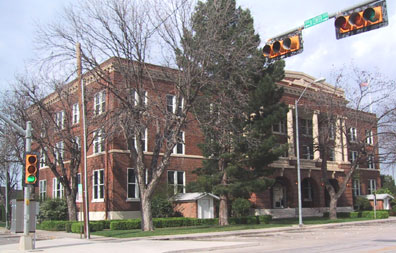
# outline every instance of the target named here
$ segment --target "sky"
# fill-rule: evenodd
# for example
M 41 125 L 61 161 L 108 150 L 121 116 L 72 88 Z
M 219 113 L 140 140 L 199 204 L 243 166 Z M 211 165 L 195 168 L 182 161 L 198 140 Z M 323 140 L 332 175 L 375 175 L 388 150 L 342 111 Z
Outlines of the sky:
M 335 39 L 334 19 L 303 30 L 304 49 L 302 53 L 286 59 L 286 69 L 304 72 L 316 78 L 323 77 L 329 79 L 331 73 L 344 67 L 352 64 L 362 69 L 372 71 L 379 71 L 390 79 L 396 80 L 396 71 L 391 59 L 396 59 L 396 1 L 392 0 L 387 0 L 387 6 L 389 21 L 389 26 L 339 40 Z M 16 73 L 24 73 L 26 64 L 34 57 L 34 41 L 36 22 L 45 24 L 57 20 L 64 6 L 77 1 L 78 0 L 18 0 L 12 1 L 0 0 L 0 90 L 10 89 Z M 332 13 L 351 7 L 366 0 L 336 0 L 328 1 L 306 0 L 302 1 L 292 0 L 279 1 L 261 0 L 237 0 L 237 4 L 245 8 L 249 8 L 254 19 L 256 32 L 260 35 L 263 45 L 270 38 L 304 24 L 304 21 L 325 12 Z

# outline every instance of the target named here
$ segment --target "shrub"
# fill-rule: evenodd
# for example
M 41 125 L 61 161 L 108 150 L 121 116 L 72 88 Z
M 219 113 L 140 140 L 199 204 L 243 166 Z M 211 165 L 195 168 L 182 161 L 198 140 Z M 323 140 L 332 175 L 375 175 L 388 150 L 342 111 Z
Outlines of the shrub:
M 242 198 L 236 198 L 232 203 L 232 211 L 234 216 L 237 217 L 248 216 L 250 211 L 251 205 L 251 204 L 249 201 L 249 200 Z
M 382 211 L 376 211 L 376 218 L 379 219 L 385 219 L 389 217 L 389 215 L 388 211 L 384 211 L 380 210 Z M 366 218 L 374 218 L 374 211 L 365 211 L 361 212 L 361 217 Z
M 89 228 L 90 232 L 102 231 L 104 229 L 103 224 L 105 224 L 101 221 L 94 221 L 89 223 Z M 73 222 L 71 225 L 71 232 L 76 233 L 83 233 L 84 229 L 84 226 L 82 222 Z
M 259 221 L 259 223 L 262 224 L 269 224 L 272 219 L 272 216 L 270 215 L 260 215 L 259 217 L 258 215 Z
M 40 229 L 50 231 L 66 231 L 66 226 L 72 222 L 66 221 L 57 221 L 53 220 L 51 221 L 44 221 L 40 223 L 39 228 Z
M 172 205 L 172 203 L 166 198 L 160 195 L 155 195 L 157 196 L 154 196 L 151 203 L 152 207 L 152 214 L 153 218 L 160 218 L 169 217 L 173 216 L 174 212 Z
M 110 223 L 110 229 L 113 230 L 123 230 L 140 229 L 141 227 L 141 220 L 139 219 L 128 219 L 130 220 L 126 220 L 112 221 Z
M 260 222 L 258 216 L 245 216 L 243 217 L 233 217 L 229 218 L 229 224 L 259 224 Z
M 355 206 L 357 206 L 357 210 L 360 211 L 372 210 L 372 207 L 369 200 L 366 198 L 361 196 L 357 196 L 359 197 L 356 197 L 355 202 Z
M 192 226 L 207 225 L 213 225 L 218 224 L 218 219 L 198 219 L 194 218 L 176 217 L 172 217 L 170 218 L 153 218 L 153 224 L 155 228 L 178 227 Z M 128 220 L 111 221 L 110 226 L 110 230 L 122 230 L 141 229 L 141 219 L 131 219 Z
M 39 222 L 40 221 L 57 220 L 57 221 L 62 220 L 67 220 L 68 218 L 68 211 L 67 207 L 66 200 L 62 199 L 48 199 L 40 204 L 40 209 L 38 217 Z

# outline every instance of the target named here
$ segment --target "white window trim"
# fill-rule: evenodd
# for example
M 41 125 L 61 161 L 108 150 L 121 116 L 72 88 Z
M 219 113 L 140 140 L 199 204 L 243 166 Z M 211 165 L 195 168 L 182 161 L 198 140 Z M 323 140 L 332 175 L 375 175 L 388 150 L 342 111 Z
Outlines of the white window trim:
M 64 194 L 64 192 L 63 185 L 59 182 L 58 181 L 56 177 L 54 178 L 53 179 L 52 194 L 52 198 L 63 198 Z M 60 197 L 56 194 L 59 192 L 60 193 Z M 59 190 L 57 186 L 59 185 Z
M 83 191 L 79 192 L 78 183 L 77 181 L 77 186 L 76 201 L 78 203 L 82 203 L 83 199 L 82 194 L 84 193 L 82 192 Z M 78 178 L 79 176 L 80 180 L 80 184 L 82 184 L 81 179 L 82 179 L 81 175 L 82 177 L 81 173 L 77 173 L 77 177 L 75 178 Z
M 64 163 L 64 142 L 62 141 L 60 141 L 55 144 L 55 151 L 54 149 L 55 155 L 55 160 L 58 165 L 59 163 L 60 158 L 61 158 Z M 59 156 L 60 153 L 60 157 Z
M 104 153 L 105 149 L 104 145 L 103 130 L 104 129 L 97 129 L 97 130 L 93 132 L 93 148 L 92 153 L 95 154 L 99 154 Z M 96 143 L 98 146 L 98 150 L 96 150 Z
M 174 180 L 174 184 L 169 184 L 171 183 L 167 182 L 168 186 L 173 186 L 174 188 L 174 194 L 176 194 L 178 193 L 177 188 L 178 190 L 177 178 L 177 174 L 179 173 L 183 173 L 183 189 L 182 193 L 185 193 L 186 191 L 186 173 L 185 171 L 169 170 L 168 169 L 167 176 L 167 180 L 168 178 L 168 173 L 170 172 L 174 172 L 174 176 L 173 174 Z
M 300 122 L 301 121 L 305 123 L 302 123 L 299 131 L 301 131 L 301 134 L 304 136 L 309 136 L 309 137 L 313 136 L 313 121 L 310 119 L 299 118 Z M 311 122 L 311 127 L 309 127 L 309 122 Z M 303 129 L 307 130 L 304 133 Z M 311 128 L 311 132 L 310 130 Z
M 374 143 L 373 134 L 372 130 L 368 130 L 367 132 L 366 130 L 366 143 L 370 145 L 373 145 Z
M 73 104 L 72 109 L 72 122 L 73 126 L 74 124 L 78 124 L 79 122 L 80 114 L 79 109 L 79 105 L 80 104 L 77 103 Z
M 184 131 L 180 131 L 181 136 L 182 138 L 182 142 L 177 142 L 173 149 L 172 153 L 174 154 L 183 155 L 185 154 L 185 133 Z M 177 153 L 177 147 L 178 145 L 182 145 L 182 153 Z
M 94 170 L 92 176 L 92 201 L 90 202 L 104 202 L 105 189 L 104 185 L 105 187 L 104 179 L 103 179 L 103 183 L 104 184 L 100 184 L 101 179 L 100 176 L 100 171 L 103 171 L 103 176 L 104 178 L 104 169 L 97 169 L 99 170 Z M 100 187 L 103 185 L 103 198 L 101 198 L 99 197 L 100 193 Z M 95 194 L 95 187 L 97 184 L 97 192 L 98 198 L 94 198 Z M 98 173 L 98 181 L 96 185 L 95 178 L 95 173 Z
M 46 154 L 43 149 L 40 149 L 40 155 L 39 164 L 39 168 L 43 168 L 48 167 L 47 162 L 48 160 Z
M 374 193 L 376 190 L 376 180 L 374 179 L 369 179 L 368 182 L 368 194 L 374 194 Z
M 305 155 L 303 151 L 302 153 L 301 155 L 304 157 L 301 159 L 312 160 L 314 159 L 314 153 L 312 149 L 311 151 L 311 146 L 309 145 L 304 145 L 302 146 L 304 151 L 305 151 Z
M 279 121 L 279 122 L 272 125 L 272 132 L 278 134 L 286 134 L 286 122 L 283 120 Z M 274 126 L 277 126 L 279 130 L 279 131 L 274 130 Z
M 147 127 L 144 132 L 144 137 L 143 135 L 144 141 L 143 146 L 144 144 L 144 150 L 142 151 L 147 152 L 148 150 L 148 132 Z M 134 140 L 134 146 L 137 151 L 137 142 L 136 142 L 137 140 L 135 135 Z
M 350 141 L 352 142 L 356 142 L 357 140 L 357 129 L 353 127 L 352 126 L 349 130 L 350 137 Z
M 369 170 L 370 169 L 375 169 L 374 156 L 375 155 L 368 155 L 367 160 Z
M 47 191 L 47 180 L 39 180 L 39 196 L 40 200 L 44 200 L 48 198 Z M 44 193 L 45 194 L 45 198 L 42 198 L 42 194 Z M 45 187 L 42 186 L 45 185 Z
M 138 104 L 138 100 L 139 102 L 140 98 L 137 91 L 134 88 L 133 92 L 134 104 L 136 107 Z M 148 102 L 148 98 L 147 91 L 143 90 L 142 93 L 143 91 L 144 102 L 143 100 L 143 105 L 146 106 L 147 106 Z
M 93 107 L 94 105 L 93 112 L 94 110 L 94 115 L 99 115 L 105 112 L 106 102 L 106 93 L 103 89 L 102 91 L 98 92 L 94 95 L 94 102 Z
M 171 97 L 172 101 L 172 113 L 176 114 L 177 110 L 176 105 L 176 100 L 177 96 L 176 95 L 168 94 L 166 96 L 166 106 L 168 106 L 168 97 Z M 179 97 L 181 98 L 181 102 L 179 106 L 179 108 L 183 109 L 184 107 L 184 99 L 183 97 Z
M 137 178 L 136 174 L 137 170 L 133 168 L 127 168 L 127 198 L 126 201 L 135 201 L 140 200 L 139 191 L 139 187 Z M 129 198 L 128 195 L 129 185 L 132 184 L 130 185 L 134 184 L 135 186 L 135 197 L 133 198 Z M 135 175 L 135 181 L 134 183 L 130 183 L 128 180 L 129 180 L 129 171 L 132 170 L 133 170 Z
M 358 179 L 354 179 L 352 182 L 352 190 L 353 196 L 359 196 L 361 195 L 360 180 Z
M 65 125 L 65 111 L 64 110 L 56 112 L 55 117 L 55 122 L 58 129 L 64 129 Z

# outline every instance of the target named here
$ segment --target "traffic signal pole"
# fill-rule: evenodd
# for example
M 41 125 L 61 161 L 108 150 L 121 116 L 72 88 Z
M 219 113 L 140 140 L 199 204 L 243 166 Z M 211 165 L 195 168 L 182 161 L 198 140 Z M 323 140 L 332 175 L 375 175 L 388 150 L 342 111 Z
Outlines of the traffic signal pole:
M 30 226 L 29 228 L 30 222 L 29 206 L 30 202 L 30 193 L 32 189 L 33 185 L 26 185 L 24 191 L 24 232 L 20 239 L 20 250 L 30 250 L 34 249 L 33 241 L 31 236 L 29 234 Z M 0 111 L 0 118 L 16 130 L 22 135 L 25 136 L 25 152 L 31 152 L 32 134 L 32 125 L 30 121 L 26 122 L 26 130 L 25 130 L 8 118 L 2 113 Z

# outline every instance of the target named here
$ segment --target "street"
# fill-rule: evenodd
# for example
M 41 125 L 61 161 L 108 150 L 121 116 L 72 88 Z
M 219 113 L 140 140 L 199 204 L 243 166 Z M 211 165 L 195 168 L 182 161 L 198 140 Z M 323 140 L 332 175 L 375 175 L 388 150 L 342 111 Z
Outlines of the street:
M 79 239 L 76 234 L 41 231 L 34 251 L 47 252 L 86 252 L 95 251 L 95 253 L 108 252 L 206 252 L 225 252 L 229 253 L 238 252 L 334 252 L 396 252 L 396 219 L 391 218 L 387 221 L 372 221 L 368 223 L 330 224 L 325 225 L 309 226 L 299 229 L 295 227 L 237 231 L 173 236 L 165 236 L 145 238 L 139 238 L 119 239 L 94 236 L 91 240 Z M 22 252 L 18 248 L 19 235 L 7 234 L 0 233 L 0 252 Z

